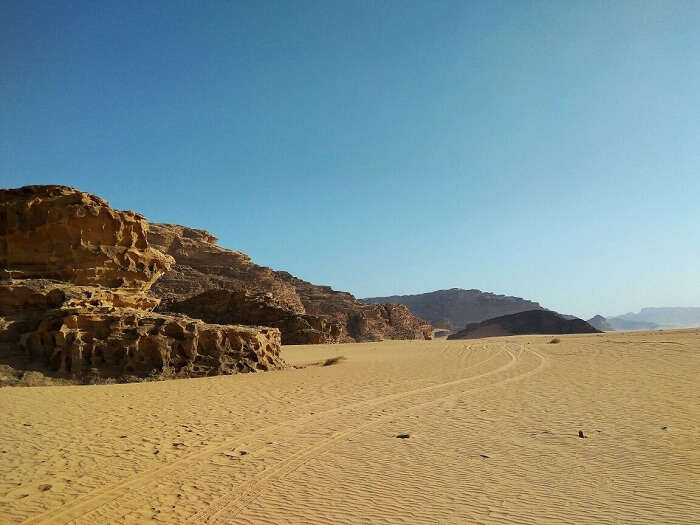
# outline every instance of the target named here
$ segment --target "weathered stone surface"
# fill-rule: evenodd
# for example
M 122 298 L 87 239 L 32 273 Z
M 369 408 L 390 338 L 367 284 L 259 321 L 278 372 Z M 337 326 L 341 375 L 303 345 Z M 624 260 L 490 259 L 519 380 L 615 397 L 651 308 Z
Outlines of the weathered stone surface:
M 158 311 L 177 311 L 212 322 L 260 323 L 281 328 L 283 344 L 307 344 L 381 340 L 386 339 L 422 339 L 431 337 L 432 329 L 428 323 L 416 317 L 405 307 L 398 305 L 371 305 L 360 303 L 350 293 L 335 291 L 327 286 L 320 286 L 298 279 L 287 272 L 274 270 L 254 264 L 246 254 L 216 246 L 217 238 L 207 232 L 170 224 L 150 224 L 149 243 L 175 258 L 175 265 L 153 286 L 153 291 L 162 301 Z
M 57 280 L 79 285 L 98 285 L 114 288 L 146 290 L 172 265 L 172 258 L 150 247 L 147 240 L 147 224 L 144 217 L 133 212 L 114 210 L 101 198 L 63 186 L 29 186 L 17 189 L 0 190 L 0 277 L 19 279 L 43 278 Z
M 146 292 L 141 292 L 97 286 L 80 286 L 62 282 L 43 279 L 25 279 L 21 280 L 0 280 L 0 315 L 33 310 L 43 310 L 60 307 L 106 307 L 135 308 L 149 311 L 154 309 L 158 304 L 159 300 Z
M 282 344 L 310 344 L 339 342 L 344 329 L 339 321 L 321 316 L 302 314 L 280 307 L 271 293 L 253 295 L 246 291 L 233 291 L 216 289 L 207 291 L 185 300 L 170 304 L 169 309 L 174 312 L 181 312 L 210 323 L 227 324 L 237 323 L 262 325 L 279 328 L 282 334 Z
M 280 333 L 277 328 L 210 324 L 179 314 L 168 315 L 151 312 L 160 302 L 148 289 L 173 264 L 173 258 L 150 246 L 147 239 L 148 225 L 143 217 L 134 213 L 114 210 L 103 199 L 62 186 L 31 186 L 12 190 L 0 190 L 0 365 L 10 368 L 18 379 L 39 370 L 56 377 L 80 380 L 99 378 L 188 377 L 265 370 L 285 367 L 280 355 Z M 24 384 L 42 384 L 35 380 Z
M 274 369 L 284 366 L 280 356 L 280 332 L 275 328 L 213 325 L 183 316 L 162 315 L 138 310 L 114 308 L 95 308 L 90 310 L 78 309 L 58 309 L 45 312 L 35 329 L 22 334 L 20 345 L 34 361 L 40 360 L 60 374 L 80 378 L 95 374 L 104 377 L 194 377 Z
M 163 301 L 162 309 L 167 309 L 170 303 L 181 301 L 212 289 L 225 289 L 235 291 L 248 291 L 253 294 L 270 293 L 270 305 L 297 313 L 305 313 L 305 309 L 293 285 L 281 280 L 274 270 L 253 264 L 249 256 L 237 251 L 225 249 L 216 245 L 218 239 L 207 231 L 169 224 L 149 223 L 148 242 L 157 249 L 175 258 L 175 264 L 153 287 L 154 294 Z

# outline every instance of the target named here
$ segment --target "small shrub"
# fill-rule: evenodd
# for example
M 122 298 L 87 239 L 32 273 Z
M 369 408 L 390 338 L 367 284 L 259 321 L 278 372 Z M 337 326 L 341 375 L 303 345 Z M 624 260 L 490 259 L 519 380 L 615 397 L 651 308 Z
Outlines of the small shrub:
M 554 338 L 549 341 L 549 344 L 557 344 L 561 342 L 559 338 Z
M 334 365 L 346 359 L 344 356 L 339 356 L 327 359 L 323 362 L 322 366 L 329 366 Z
M 47 378 L 40 372 L 36 371 L 28 371 L 24 372 L 18 384 L 21 386 L 26 386 L 30 387 L 35 386 L 46 386 L 51 384 L 51 381 Z

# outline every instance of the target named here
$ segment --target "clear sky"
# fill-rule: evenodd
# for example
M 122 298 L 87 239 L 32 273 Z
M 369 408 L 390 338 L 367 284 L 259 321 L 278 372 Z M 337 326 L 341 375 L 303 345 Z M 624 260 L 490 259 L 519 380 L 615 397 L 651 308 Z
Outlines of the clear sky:
M 361 296 L 416 293 L 451 287 L 475 288 L 525 297 L 562 312 L 587 317 L 595 313 L 619 314 L 645 306 L 700 306 L 700 4 L 696 1 L 423 1 L 267 2 L 201 1 L 29 2 L 4 0 L 0 22 L 0 187 L 57 182 L 101 195 L 117 208 L 138 210 L 153 221 L 174 222 L 209 230 L 219 236 L 221 245 L 249 253 L 256 262 Z

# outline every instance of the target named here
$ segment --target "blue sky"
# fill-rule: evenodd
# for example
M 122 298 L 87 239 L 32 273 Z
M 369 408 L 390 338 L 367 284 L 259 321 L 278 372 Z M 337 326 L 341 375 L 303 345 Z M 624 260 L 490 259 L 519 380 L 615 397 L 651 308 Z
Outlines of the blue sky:
M 700 6 L 695 2 L 595 1 L 353 2 L 3 2 L 0 32 L 0 186 L 59 183 L 102 195 L 116 208 L 137 210 L 153 221 L 174 222 L 213 231 L 223 246 L 248 252 L 256 262 L 361 296 L 422 292 L 451 287 L 476 288 L 534 299 L 552 309 L 581 316 L 617 314 L 647 306 L 700 305 Z

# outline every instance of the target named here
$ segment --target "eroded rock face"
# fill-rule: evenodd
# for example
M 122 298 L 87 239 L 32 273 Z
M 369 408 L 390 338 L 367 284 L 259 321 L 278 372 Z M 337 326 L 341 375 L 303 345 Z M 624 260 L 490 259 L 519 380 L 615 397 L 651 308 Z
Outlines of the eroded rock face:
M 218 238 L 205 231 L 169 224 L 151 223 L 149 226 L 148 239 L 151 245 L 174 258 L 176 262 L 165 275 L 153 287 L 154 294 L 163 301 L 162 309 L 167 309 L 169 304 L 184 300 L 212 289 L 245 290 L 254 294 L 270 293 L 270 304 L 275 307 L 287 310 L 294 313 L 305 313 L 305 308 L 293 285 L 281 280 L 274 270 L 253 264 L 249 256 L 237 251 L 225 249 L 216 245 Z
M 20 345 L 32 359 L 46 362 L 60 374 L 75 377 L 94 375 L 105 377 L 195 377 L 274 369 L 284 366 L 280 356 L 280 333 L 274 328 L 212 325 L 183 316 L 169 316 L 135 310 L 96 308 L 91 310 L 75 309 L 60 309 L 45 312 L 35 329 L 22 334 Z
M 414 316 L 406 307 L 399 305 L 372 305 L 360 303 L 350 293 L 335 291 L 327 286 L 320 286 L 298 279 L 287 272 L 274 270 L 254 264 L 248 255 L 216 246 L 217 238 L 207 232 L 169 224 L 150 224 L 149 243 L 175 258 L 175 264 L 153 287 L 154 294 L 162 300 L 159 311 L 176 311 L 211 322 L 259 323 L 280 328 L 283 344 L 304 344 L 430 338 L 432 331 L 430 324 Z
M 246 291 L 233 291 L 217 289 L 207 291 L 185 300 L 170 304 L 169 309 L 175 312 L 181 312 L 208 322 L 224 324 L 236 323 L 264 325 L 278 328 L 282 332 L 282 344 L 311 344 L 339 342 L 344 331 L 340 322 L 331 318 L 297 313 L 278 305 L 273 295 L 269 293 L 256 295 Z
M 146 238 L 148 227 L 144 217 L 133 212 L 114 210 L 101 198 L 63 186 L 29 186 L 17 189 L 0 190 L 0 267 L 4 278 L 22 279 L 45 278 L 81 285 L 97 285 L 115 288 L 146 290 L 174 263 L 172 258 L 150 247 Z
M 32 186 L 13 190 L 0 190 L 0 365 L 14 367 L 16 371 L 41 370 L 59 377 L 80 380 L 91 378 L 189 377 L 266 370 L 285 367 L 280 355 L 280 331 L 275 327 L 214 325 L 179 314 L 160 314 L 151 312 L 160 302 L 150 291 L 150 286 L 173 265 L 173 258 L 150 246 L 147 239 L 148 225 L 143 217 L 135 213 L 113 210 L 103 199 L 62 186 Z
M 98 286 L 82 286 L 45 279 L 23 279 L 19 280 L 0 280 L 0 315 L 21 312 L 26 313 L 31 310 L 43 310 L 60 307 L 66 308 L 85 307 L 108 307 L 131 308 L 151 311 L 159 304 L 159 300 L 147 292 L 136 292 L 129 290 L 102 287 Z

